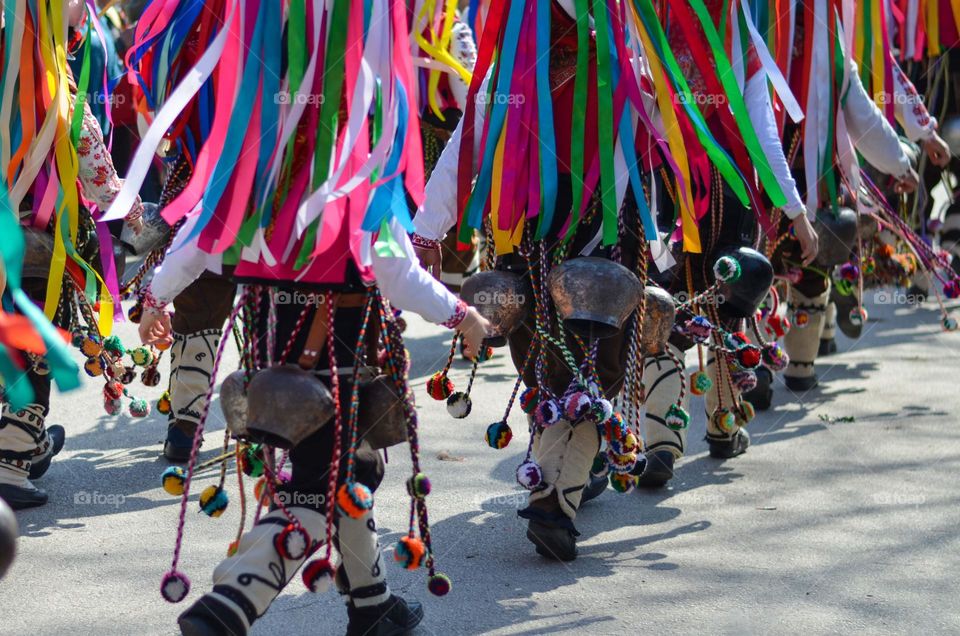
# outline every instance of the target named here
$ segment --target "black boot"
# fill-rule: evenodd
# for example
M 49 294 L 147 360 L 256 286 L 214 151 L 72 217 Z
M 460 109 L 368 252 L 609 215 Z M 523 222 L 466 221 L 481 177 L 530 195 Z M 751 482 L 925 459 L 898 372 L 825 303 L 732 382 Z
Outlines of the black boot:
M 520 517 L 529 520 L 526 537 L 535 545 L 536 552 L 547 559 L 563 561 L 572 561 L 577 557 L 576 538 L 579 534 L 569 517 L 564 514 L 557 503 L 551 498 L 536 501 L 526 508 L 517 512 Z
M 818 357 L 827 356 L 837 352 L 837 345 L 834 338 L 821 338 L 818 351 Z
M 176 422 L 172 422 L 168 427 L 167 436 L 164 445 L 163 454 L 166 459 L 172 463 L 185 463 L 189 460 L 193 444 L 193 436 L 185 432 Z
M 245 636 L 247 632 L 244 625 L 232 610 L 217 599 L 209 596 L 203 596 L 178 618 L 178 623 L 182 636 Z
M 673 452 L 666 450 L 658 450 L 648 455 L 643 465 L 639 462 L 632 473 L 638 476 L 637 483 L 638 487 L 653 489 L 663 487 L 674 475 L 673 469 L 675 460 Z
M 32 463 L 29 473 L 28 478 L 32 480 L 42 477 L 50 467 L 53 457 L 60 453 L 65 444 L 65 429 L 59 425 L 53 425 L 45 429 L 51 445 L 51 452 L 40 461 Z
M 773 388 L 773 374 L 768 368 L 761 366 L 755 372 L 757 380 L 757 384 L 755 388 L 747 392 L 742 395 L 743 399 L 748 401 L 753 405 L 756 410 L 768 410 L 772 404 Z
M 797 377 L 786 375 L 783 378 L 788 389 L 795 392 L 805 392 L 816 388 L 819 384 L 817 376 L 815 374 L 811 376 Z
M 854 339 L 859 338 L 862 332 L 862 324 L 856 324 L 850 318 L 850 312 L 858 306 L 857 300 L 854 294 L 844 295 L 840 293 L 835 286 L 831 289 L 830 300 L 835 303 L 837 310 L 836 322 L 841 332 L 849 338 Z
M 750 443 L 750 439 L 749 435 L 745 429 L 740 428 L 734 436 L 728 440 L 715 439 L 707 437 L 709 448 L 709 453 L 712 458 L 727 459 L 732 458 L 742 454 L 746 451 Z
M 397 595 L 392 595 L 387 600 L 378 605 L 366 607 L 355 607 L 352 602 L 347 604 L 349 621 L 347 629 L 347 636 L 401 636 L 410 632 L 423 620 L 424 612 L 421 603 L 414 601 L 407 601 Z
M 48 499 L 47 493 L 43 490 L 38 488 L 28 482 L 23 486 L 19 486 L 8 484 L 0 484 L 0 497 L 14 510 L 21 510 L 41 506 L 47 503 Z
M 606 466 L 606 458 L 604 454 L 600 452 L 594 460 L 594 464 L 588 476 L 588 482 L 584 488 L 581 498 L 581 506 L 587 502 L 598 497 L 605 491 L 608 481 Z M 597 474 L 602 471 L 603 474 Z

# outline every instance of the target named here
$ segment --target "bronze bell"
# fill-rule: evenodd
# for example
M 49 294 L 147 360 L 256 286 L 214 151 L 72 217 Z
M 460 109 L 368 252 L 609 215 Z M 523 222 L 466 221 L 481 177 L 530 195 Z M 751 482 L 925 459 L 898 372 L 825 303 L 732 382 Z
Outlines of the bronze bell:
M 662 354 L 672 331 L 676 315 L 676 308 L 672 295 L 660 287 L 647 285 L 644 290 L 645 300 L 641 339 L 641 353 L 645 356 L 654 356 Z
M 244 438 L 248 437 L 247 422 L 247 416 L 248 402 L 245 387 L 245 370 L 241 369 L 231 373 L 223 380 L 220 390 L 220 405 L 228 428 L 233 436 L 239 438 Z
M 170 236 L 171 228 L 162 217 L 160 207 L 153 203 L 144 203 L 142 216 L 143 226 L 140 234 L 135 234 L 126 224 L 121 232 L 120 243 L 132 254 L 138 256 L 146 255 L 155 250 L 165 247 Z
M 285 365 L 261 370 L 252 379 L 247 390 L 247 438 L 254 442 L 267 444 L 282 449 L 291 449 L 327 424 L 335 413 L 333 397 L 327 387 L 311 373 L 293 365 Z
M 18 526 L 14 512 L 4 500 L 0 499 L 0 579 L 2 579 L 8 570 L 14 559 L 16 554 L 18 534 Z
M 54 241 L 52 235 L 31 227 L 22 227 L 25 240 L 24 260 L 22 274 L 22 278 L 47 278 L 50 272 L 50 268 L 54 246 Z
M 557 308 L 566 328 L 576 335 L 588 338 L 607 338 L 617 334 L 626 320 L 639 305 L 642 286 L 636 275 L 621 265 L 605 258 L 591 257 L 579 257 L 566 261 L 549 272 L 547 284 L 552 299 Z
M 768 293 L 774 277 L 772 265 L 764 255 L 749 247 L 737 247 L 720 250 L 716 257 L 729 256 L 736 260 L 740 268 L 740 275 L 735 281 L 720 284 L 718 294 L 718 311 L 721 317 L 728 319 L 745 319 L 753 316 Z
M 489 346 L 500 347 L 506 345 L 506 337 L 520 326 L 528 315 L 533 292 L 527 278 L 516 273 L 505 271 L 484 271 L 472 275 L 465 280 L 461 287 L 461 298 L 470 305 L 475 307 L 482 316 L 491 322 L 494 334 L 485 340 Z
M 358 417 L 358 439 L 367 441 L 374 450 L 381 449 L 403 443 L 407 440 L 407 419 L 403 399 L 392 378 L 386 375 L 380 375 L 375 378 L 360 385 Z
M 814 226 L 819 236 L 819 250 L 814 263 L 818 266 L 824 268 L 830 268 L 848 261 L 852 250 L 857 241 L 858 219 L 858 214 L 848 207 L 839 207 L 836 212 L 828 208 L 818 209 Z

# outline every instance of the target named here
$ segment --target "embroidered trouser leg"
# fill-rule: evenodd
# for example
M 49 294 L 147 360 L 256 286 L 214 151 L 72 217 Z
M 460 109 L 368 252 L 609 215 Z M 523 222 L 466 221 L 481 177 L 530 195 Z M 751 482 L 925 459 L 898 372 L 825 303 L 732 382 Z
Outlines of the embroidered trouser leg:
M 562 419 L 555 424 L 544 429 L 535 439 L 534 452 L 536 460 L 541 467 L 546 488 L 530 494 L 530 502 L 555 495 L 562 510 L 570 519 L 574 519 L 581 500 L 583 490 L 589 478 L 589 472 L 600 446 L 600 438 L 595 424 L 590 421 L 584 421 L 572 426 L 568 420 Z
M 4 403 L 0 412 L 0 483 L 23 485 L 26 481 L 32 463 L 42 459 L 51 452 L 51 444 L 46 432 L 45 419 L 48 412 L 50 387 L 50 377 L 31 371 L 26 376 L 34 391 L 34 401 L 18 411 L 14 411 L 8 403 Z
M 829 281 L 826 292 L 814 297 L 806 296 L 794 287 L 789 288 L 789 305 L 793 315 L 793 326 L 784 338 L 784 345 L 790 361 L 785 373 L 786 377 L 805 378 L 815 375 L 814 365 L 819 347 L 819 343 L 825 322 L 827 304 L 829 296 Z
M 687 429 L 673 430 L 666 425 L 667 411 L 676 403 L 686 379 L 683 366 L 684 352 L 670 342 L 667 346 L 681 363 L 679 368 L 666 353 L 644 360 L 645 414 L 643 422 L 643 439 L 646 453 L 662 450 L 670 450 L 678 460 L 685 453 Z M 686 410 L 687 392 L 684 392 L 682 407 Z

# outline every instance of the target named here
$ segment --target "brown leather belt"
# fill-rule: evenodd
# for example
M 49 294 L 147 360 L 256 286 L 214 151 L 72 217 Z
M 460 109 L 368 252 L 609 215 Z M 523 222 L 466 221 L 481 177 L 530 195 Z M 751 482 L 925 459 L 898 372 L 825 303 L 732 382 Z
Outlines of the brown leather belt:
M 318 305 L 310 325 L 303 351 L 298 360 L 298 365 L 305 370 L 311 370 L 315 368 L 322 350 L 328 338 L 330 327 L 329 321 L 331 314 L 326 307 Z M 364 307 L 367 301 L 367 293 L 335 293 L 331 295 L 334 310 L 341 308 L 359 308 Z

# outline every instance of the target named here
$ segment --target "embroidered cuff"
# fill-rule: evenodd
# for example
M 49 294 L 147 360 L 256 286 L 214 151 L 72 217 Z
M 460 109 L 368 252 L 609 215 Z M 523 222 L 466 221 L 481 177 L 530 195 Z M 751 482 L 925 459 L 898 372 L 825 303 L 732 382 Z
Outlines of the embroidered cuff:
M 168 302 L 157 298 L 153 294 L 148 287 L 143 293 L 141 299 L 144 311 L 156 314 L 161 314 L 165 312 Z
M 468 305 L 462 300 L 458 300 L 456 306 L 454 313 L 449 319 L 441 324 L 443 326 L 452 329 L 454 329 L 460 325 L 466 316 Z
M 131 210 L 124 218 L 125 221 L 130 222 L 136 221 L 142 217 L 144 208 L 139 196 L 131 209 Z
M 416 247 L 426 249 L 436 249 L 440 247 L 440 241 L 426 238 L 416 233 L 411 236 L 411 242 L 415 248 Z

